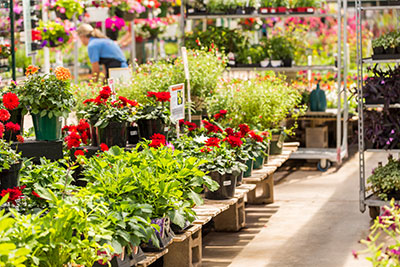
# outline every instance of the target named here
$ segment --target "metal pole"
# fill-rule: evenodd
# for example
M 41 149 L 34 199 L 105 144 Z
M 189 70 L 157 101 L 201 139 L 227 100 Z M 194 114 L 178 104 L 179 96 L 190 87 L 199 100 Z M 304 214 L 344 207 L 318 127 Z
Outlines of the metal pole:
M 131 46 L 131 59 L 133 71 L 135 70 L 136 56 L 136 42 L 135 31 L 134 27 L 135 23 L 133 19 L 131 22 L 131 33 L 132 37 Z
M 73 70 L 74 76 L 74 82 L 77 83 L 78 81 L 78 56 L 79 48 L 78 43 L 79 42 L 75 41 L 74 46 L 74 66 Z M 78 24 L 77 17 L 78 15 L 76 14 L 74 14 L 73 19 L 75 27 L 77 27 L 77 22 Z
M 341 33 L 341 25 L 342 27 L 341 20 L 342 19 L 341 12 L 341 0 L 337 0 L 337 5 L 338 11 L 337 15 L 338 33 L 338 39 L 337 44 L 338 48 L 337 65 L 337 69 L 338 73 L 337 78 L 337 87 L 338 101 L 337 106 L 338 104 L 337 111 L 337 124 L 336 122 L 337 128 L 336 144 L 337 154 L 337 161 L 340 165 L 341 161 L 341 74 L 341 65 L 342 55 L 341 46 L 342 42 Z
M 180 56 L 182 55 L 181 50 L 181 49 L 184 45 L 185 29 L 185 14 L 184 7 L 185 1 L 183 0 L 181 0 L 180 13 L 181 11 L 180 22 L 180 33 L 181 35 L 179 39 L 178 37 L 178 47 L 179 47 L 178 51 L 178 55 Z
M 43 49 L 44 55 L 44 64 L 43 69 L 44 73 L 49 73 L 50 71 L 50 51 L 48 47 L 44 47 Z M 47 22 L 48 20 L 48 16 L 47 9 L 45 3 L 46 5 L 46 0 L 42 0 L 42 7 L 43 5 L 42 14 L 42 18 L 43 22 Z
M 348 155 L 348 139 L 347 141 L 348 135 L 348 110 L 347 89 L 347 84 L 348 64 L 349 52 L 347 40 L 347 0 L 343 0 L 343 19 L 344 17 L 343 26 L 343 34 L 344 56 L 344 77 L 343 98 L 344 102 L 343 111 L 343 131 L 342 150 L 346 152 L 345 156 L 347 157 Z
M 11 26 L 10 24 L 11 38 L 10 37 L 11 45 L 11 62 L 12 78 L 15 82 L 16 80 L 16 75 L 15 50 L 15 25 L 14 20 L 15 16 L 14 13 L 13 0 L 10 0 L 10 20 Z

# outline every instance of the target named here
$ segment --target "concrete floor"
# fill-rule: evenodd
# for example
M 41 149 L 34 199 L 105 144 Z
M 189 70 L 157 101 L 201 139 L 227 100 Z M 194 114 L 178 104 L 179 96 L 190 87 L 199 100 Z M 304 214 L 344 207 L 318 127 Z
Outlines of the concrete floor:
M 246 206 L 247 227 L 238 233 L 224 233 L 210 232 L 203 240 L 203 266 L 210 266 L 217 267 L 221 266 L 240 267 L 248 266 L 255 267 L 262 266 L 275 267 L 294 266 L 298 267 L 321 266 L 325 267 L 348 266 L 372 266 L 364 259 L 355 260 L 352 254 L 352 249 L 359 250 L 364 248 L 358 241 L 367 236 L 371 221 L 368 214 L 368 209 L 363 215 L 359 210 L 359 194 L 358 155 L 355 155 L 342 165 L 340 169 L 336 170 L 332 168 L 326 173 L 315 171 L 296 171 L 286 176 L 275 188 L 275 203 L 270 205 Z M 367 173 L 381 161 L 385 158 L 384 154 L 370 154 L 366 156 L 368 164 Z M 285 174 L 281 172 L 277 176 Z

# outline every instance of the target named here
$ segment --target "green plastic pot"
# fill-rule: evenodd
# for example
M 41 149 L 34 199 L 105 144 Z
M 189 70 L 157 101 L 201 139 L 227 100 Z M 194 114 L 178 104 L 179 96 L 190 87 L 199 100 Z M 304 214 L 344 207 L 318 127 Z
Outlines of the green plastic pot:
M 247 160 L 245 164 L 247 165 L 247 170 L 244 172 L 243 177 L 250 177 L 252 175 L 253 165 L 253 161 L 254 160 L 251 159 Z
M 272 137 L 270 145 L 270 155 L 278 155 L 282 153 L 284 137 L 284 132 L 282 131 L 281 133 L 277 134 L 272 134 Z
M 46 115 L 47 116 L 40 117 L 40 112 L 37 114 L 32 114 L 33 123 L 35 132 L 36 140 L 39 141 L 52 141 L 59 140 L 61 137 L 61 117 L 54 117 L 50 118 Z
M 255 160 L 253 162 L 253 169 L 262 169 L 264 164 L 264 156 L 262 155 L 260 156 L 255 158 Z

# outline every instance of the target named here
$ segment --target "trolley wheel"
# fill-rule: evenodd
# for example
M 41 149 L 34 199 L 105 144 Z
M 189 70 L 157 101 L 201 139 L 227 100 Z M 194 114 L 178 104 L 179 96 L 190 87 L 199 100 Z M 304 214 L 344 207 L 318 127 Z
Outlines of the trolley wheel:
M 380 215 L 380 207 L 373 206 L 369 206 L 369 214 L 372 220 L 373 218 L 373 221 L 376 217 Z
M 317 166 L 318 170 L 322 172 L 326 172 L 332 165 L 332 164 L 329 160 L 325 159 L 321 159 L 317 164 Z

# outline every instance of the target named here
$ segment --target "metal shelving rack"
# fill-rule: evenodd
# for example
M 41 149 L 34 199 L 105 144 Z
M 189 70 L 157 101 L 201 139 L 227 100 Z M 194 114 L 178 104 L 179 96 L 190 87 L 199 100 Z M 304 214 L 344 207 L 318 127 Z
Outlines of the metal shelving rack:
M 394 6 L 362 6 L 362 0 L 356 0 L 356 10 L 357 54 L 357 82 L 358 112 L 359 116 L 358 125 L 359 159 L 359 176 L 360 180 L 359 203 L 361 212 L 365 212 L 367 206 L 369 207 L 370 215 L 374 219 L 378 214 L 379 216 L 380 206 L 388 205 L 390 201 L 385 201 L 381 200 L 376 196 L 372 194 L 367 195 L 366 189 L 365 156 L 365 152 L 382 153 L 400 153 L 400 149 L 389 150 L 381 149 L 365 149 L 364 138 L 364 110 L 367 108 L 384 108 L 383 104 L 372 105 L 364 104 L 363 101 L 363 70 L 364 64 L 387 64 L 400 63 L 400 59 L 393 59 L 375 60 L 371 58 L 363 58 L 362 51 L 362 12 L 366 10 L 376 11 L 389 10 L 400 10 L 400 5 Z M 389 108 L 400 108 L 400 104 L 391 104 Z
M 347 70 L 347 58 L 348 54 L 347 47 L 347 30 L 342 31 L 342 19 L 343 21 L 343 29 L 347 29 L 347 0 L 339 0 L 335 1 L 329 1 L 337 3 L 337 14 L 309 13 L 286 13 L 266 14 L 254 13 L 256 14 L 234 15 L 187 15 L 186 18 L 184 9 L 185 1 L 182 1 L 181 8 L 181 32 L 184 39 L 185 25 L 185 20 L 199 20 L 225 18 L 233 19 L 252 18 L 286 17 L 333 17 L 337 19 L 338 23 L 338 37 L 337 66 L 327 65 L 319 65 L 284 67 L 270 67 L 264 68 L 260 67 L 230 68 L 235 71 L 275 71 L 277 72 L 311 70 L 312 71 L 324 71 L 322 70 L 335 71 L 337 74 L 337 86 L 338 106 L 336 114 L 332 114 L 336 119 L 337 123 L 336 148 L 299 148 L 296 152 L 291 155 L 291 159 L 319 159 L 318 167 L 322 170 L 329 168 L 332 162 L 341 163 L 342 159 L 348 155 L 347 133 L 348 117 L 348 108 L 346 84 Z M 344 88 L 342 88 L 341 82 L 344 81 Z M 342 54 L 342 45 L 344 54 Z M 180 44 L 183 44 L 183 39 Z M 343 108 L 341 105 L 343 102 Z
M 16 80 L 16 72 L 15 45 L 15 26 L 14 1 L 12 0 L 0 0 L 0 8 L 7 8 L 9 9 L 10 27 L 9 40 L 10 38 L 11 61 L 11 66 L 10 66 L 5 70 L 7 71 L 11 70 L 11 76 L 13 80 Z M 1 70 L 0 70 L 1 73 L 3 71 Z

